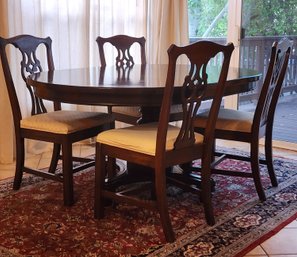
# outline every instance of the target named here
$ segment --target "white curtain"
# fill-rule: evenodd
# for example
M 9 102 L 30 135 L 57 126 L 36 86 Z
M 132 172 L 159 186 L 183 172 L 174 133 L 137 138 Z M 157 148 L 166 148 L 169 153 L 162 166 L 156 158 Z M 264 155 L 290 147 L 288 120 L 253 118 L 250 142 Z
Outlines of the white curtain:
M 98 35 L 105 36 L 111 36 L 117 34 L 125 34 L 133 36 L 145 36 L 147 40 L 147 55 L 149 63 L 167 63 L 167 50 L 171 43 L 179 45 L 188 44 L 187 0 L 68 0 L 0 0 L 0 36 L 9 37 L 21 34 L 30 34 L 41 37 L 51 36 L 53 43 L 53 52 L 55 68 L 58 69 L 88 67 L 100 65 L 97 45 L 95 40 Z M 0 76 L 0 163 L 11 163 L 13 159 L 14 146 L 13 125 L 9 103 L 1 69 Z M 17 88 L 24 116 L 29 115 L 29 108 L 30 102 L 26 89 L 22 85 Z M 76 106 L 65 105 L 66 108 L 86 109 L 90 110 L 99 109 L 94 107 Z M 17 57 L 12 54 L 11 62 L 16 69 L 19 64 Z M 30 148 L 33 152 L 39 152 L 35 142 Z M 112 55 L 106 59 L 113 58 Z
M 149 1 L 148 10 L 149 15 L 148 24 L 148 34 L 149 42 L 148 48 L 153 51 L 148 51 L 148 57 L 151 63 L 168 64 L 168 59 L 167 50 L 172 43 L 180 46 L 185 45 L 189 43 L 188 24 L 188 11 L 187 0 L 153 0 Z
M 12 116 L 10 105 L 3 75 L 1 61 L 0 64 L 0 125 L 0 163 L 9 163 L 13 162 L 13 147 L 14 143 L 13 138 L 14 140 L 13 134 L 14 136 Z M 8 36 L 8 28 L 7 5 L 7 1 L 0 0 L 0 36 L 4 37 Z

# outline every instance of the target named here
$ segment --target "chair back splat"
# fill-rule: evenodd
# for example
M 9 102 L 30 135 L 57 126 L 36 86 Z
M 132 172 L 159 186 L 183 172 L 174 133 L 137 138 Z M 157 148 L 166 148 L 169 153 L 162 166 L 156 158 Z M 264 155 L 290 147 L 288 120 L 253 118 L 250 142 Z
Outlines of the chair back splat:
M 11 75 L 11 72 L 6 52 L 6 46 L 10 44 L 14 46 L 20 50 L 22 59 L 21 60 L 21 76 L 24 81 L 25 82 L 30 95 L 32 105 L 31 108 L 31 115 L 47 112 L 42 100 L 35 95 L 31 86 L 26 83 L 26 77 L 34 73 L 39 72 L 43 70 L 40 61 L 37 57 L 36 52 L 37 48 L 41 45 L 44 45 L 46 49 L 47 62 L 48 66 L 48 70 L 54 70 L 54 65 L 52 56 L 51 47 L 52 42 L 49 37 L 45 38 L 36 38 L 30 35 L 24 36 L 18 36 L 5 40 L 2 37 L 0 42 L 1 44 L 0 52 L 3 65 L 3 69 L 6 81 L 9 86 L 8 89 L 9 96 L 11 100 L 11 106 L 13 114 L 14 119 L 14 123 L 18 124 L 22 118 L 21 109 L 18 100 L 14 85 L 14 81 Z
M 186 55 L 189 59 L 190 67 L 189 73 L 185 78 L 181 91 L 181 97 L 183 112 L 183 118 L 180 132 L 174 144 L 175 148 L 177 149 L 189 146 L 195 142 L 193 121 L 204 97 L 208 84 L 208 76 L 207 67 L 211 59 L 217 55 L 221 50 L 221 46 L 208 41 L 200 41 L 199 44 L 183 47 L 171 46 L 168 51 L 169 59 L 168 73 L 160 117 L 159 124 L 164 124 L 165 129 L 160 125 L 160 140 L 166 138 L 162 134 L 162 130 L 165 131 L 169 121 L 168 110 L 171 106 L 171 101 L 174 88 L 175 69 L 177 58 L 182 55 Z M 219 78 L 218 85 L 212 106 L 210 116 L 208 120 L 208 128 L 204 136 L 204 141 L 207 142 L 213 135 L 214 128 L 216 118 L 224 91 L 224 82 L 227 76 L 229 66 L 229 62 L 225 61 L 223 64 L 221 74 Z M 232 51 L 228 51 L 224 57 L 226 61 L 230 58 Z M 208 53 L 204 57 L 202 53 Z M 232 49 L 231 44 L 228 48 Z M 158 139 L 156 143 L 160 142 Z
M 233 44 L 223 45 L 208 41 L 200 41 L 187 46 L 181 47 L 172 44 L 168 50 L 169 61 L 165 88 L 162 101 L 159 122 L 152 122 L 118 129 L 114 129 L 100 133 L 97 137 L 96 150 L 95 187 L 95 218 L 102 218 L 104 214 L 104 198 L 110 198 L 116 201 L 129 203 L 144 208 L 156 210 L 159 214 L 164 234 L 167 241 L 172 242 L 175 238 L 169 215 L 166 193 L 166 180 L 184 187 L 167 172 L 174 166 L 192 162 L 197 159 L 202 159 L 202 182 L 201 195 L 207 223 L 212 226 L 215 222 L 211 200 L 211 187 L 210 178 L 212 146 L 215 122 L 224 91 L 231 55 L 234 48 Z M 213 57 L 221 54 L 224 57 L 216 87 L 215 94 L 212 102 L 210 118 L 207 125 L 206 133 L 202 135 L 194 132 L 193 121 L 209 85 L 209 74 L 208 68 Z M 116 191 L 114 182 L 110 188 L 105 180 L 107 172 L 105 165 L 106 158 L 119 158 L 128 162 L 128 173 L 124 180 L 120 180 Z M 152 199 L 139 198 L 132 186 L 138 177 L 141 180 L 151 180 Z M 170 124 L 170 112 L 173 100 L 173 96 L 182 104 L 183 116 L 181 127 Z M 186 55 L 189 61 L 188 72 L 185 76 L 183 81 L 176 84 L 176 70 L 177 60 L 182 55 Z M 133 173 L 132 167 L 131 163 L 137 166 Z M 139 186 L 144 184 L 139 182 Z M 188 188 L 192 188 L 189 184 Z
M 96 41 L 98 45 L 100 61 L 101 62 L 101 66 L 106 66 L 106 61 L 105 56 L 104 45 L 105 43 L 109 43 L 113 45 L 116 49 L 117 51 L 116 62 L 116 66 L 121 67 L 127 66 L 128 67 L 132 67 L 134 64 L 134 60 L 130 52 L 130 49 L 133 44 L 138 43 L 140 47 L 141 59 L 141 64 L 146 64 L 145 43 L 146 41 L 144 37 L 138 37 L 140 38 L 124 35 L 118 35 L 107 38 L 106 38 L 99 36 L 97 37 Z

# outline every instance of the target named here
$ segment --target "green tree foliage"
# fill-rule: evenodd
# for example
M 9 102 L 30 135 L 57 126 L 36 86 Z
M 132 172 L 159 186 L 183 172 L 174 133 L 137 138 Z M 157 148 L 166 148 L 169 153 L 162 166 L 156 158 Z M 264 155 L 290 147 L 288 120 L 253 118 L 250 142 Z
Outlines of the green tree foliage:
M 246 29 L 245 34 L 247 36 L 264 36 L 287 35 L 297 35 L 297 0 L 243 0 L 243 8 L 242 23 L 244 28 Z M 200 37 L 204 36 L 209 37 L 225 37 L 227 33 L 227 10 L 222 11 L 228 2 L 228 0 L 188 0 L 188 4 L 190 25 L 190 36 L 195 37 Z M 217 19 L 215 23 L 213 21 Z
M 243 27 L 246 29 L 246 36 L 264 36 L 287 35 L 297 35 L 297 0 L 266 0 L 262 1 L 256 0 L 243 0 L 243 7 L 244 12 L 242 18 Z
M 213 21 L 219 14 L 224 8 L 228 0 L 188 0 L 188 5 L 190 25 L 190 32 L 191 36 L 202 37 Z M 227 12 L 224 12 L 222 16 L 217 21 L 214 27 L 210 31 L 207 36 L 210 37 L 222 37 L 226 35 L 227 23 Z

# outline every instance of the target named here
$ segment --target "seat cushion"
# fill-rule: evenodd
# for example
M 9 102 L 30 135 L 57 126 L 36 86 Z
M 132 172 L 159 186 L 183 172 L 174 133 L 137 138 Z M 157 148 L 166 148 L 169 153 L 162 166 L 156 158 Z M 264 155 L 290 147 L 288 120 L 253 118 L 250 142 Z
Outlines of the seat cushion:
M 140 107 L 134 106 L 113 106 L 112 108 L 112 112 L 117 113 L 118 113 L 131 116 L 139 118 L 141 117 Z
M 97 142 L 130 150 L 150 155 L 155 155 L 156 145 L 156 139 L 157 133 L 158 123 L 149 123 L 145 124 L 141 124 L 136 126 L 132 126 L 124 128 L 110 130 L 99 133 L 97 137 Z M 166 150 L 172 150 L 174 146 L 175 141 L 180 129 L 179 127 L 169 125 L 168 129 L 166 146 Z M 196 143 L 198 144 L 203 142 L 203 137 L 200 133 L 195 133 Z
M 240 111 L 236 110 L 228 109 L 221 108 L 219 112 L 218 118 L 216 124 L 216 129 L 223 130 L 234 131 L 247 132 L 251 132 L 252 125 L 253 119 L 253 113 Z M 209 111 L 207 111 L 199 114 L 195 119 L 194 126 L 196 127 L 205 128 L 206 126 Z
M 117 113 L 123 114 L 131 116 L 140 118 L 141 116 L 140 106 L 113 106 L 112 108 L 112 112 Z M 174 114 L 176 113 L 180 113 L 184 110 L 182 110 L 182 105 L 173 105 L 172 104 L 170 113 Z
M 113 121 L 112 115 L 105 113 L 92 112 L 74 111 L 68 111 L 57 111 L 41 114 L 36 115 L 25 118 L 21 120 L 21 128 L 23 128 L 54 133 L 63 134 L 67 134 L 75 132 L 84 129 L 95 127 Z

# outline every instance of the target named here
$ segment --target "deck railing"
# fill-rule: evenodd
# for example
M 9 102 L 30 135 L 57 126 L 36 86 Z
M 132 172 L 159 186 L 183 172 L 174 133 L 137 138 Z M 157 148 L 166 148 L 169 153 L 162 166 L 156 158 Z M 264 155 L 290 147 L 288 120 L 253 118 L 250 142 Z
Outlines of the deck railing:
M 273 42 L 281 40 L 282 36 L 275 36 L 273 37 L 247 37 L 242 40 L 240 49 L 241 53 L 240 63 L 240 67 L 257 70 L 263 73 L 261 74 L 266 74 L 267 67 L 269 60 L 271 48 Z M 286 36 L 293 41 L 293 47 L 289 61 L 287 73 L 285 78 L 281 97 L 286 94 L 292 94 L 297 93 L 297 36 Z M 263 81 L 263 75 L 262 78 L 258 81 L 254 91 L 248 92 L 249 93 L 240 94 L 240 102 L 242 103 L 246 101 L 252 101 L 258 99 L 258 94 L 261 89 L 260 85 L 262 85 Z M 194 42 L 198 40 L 211 40 L 222 44 L 226 43 L 226 38 L 190 38 L 190 42 Z

